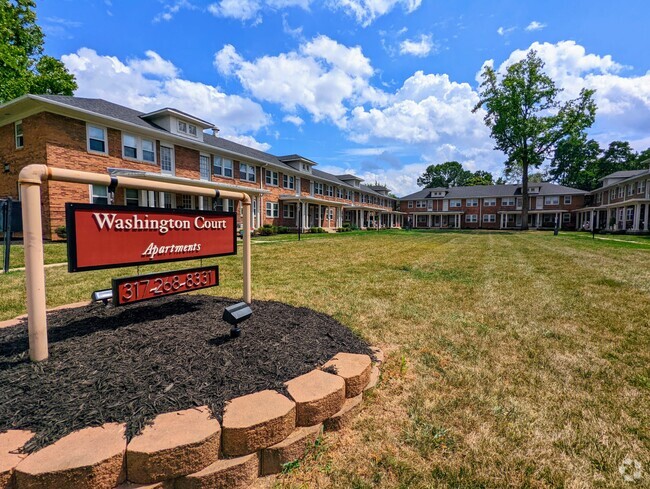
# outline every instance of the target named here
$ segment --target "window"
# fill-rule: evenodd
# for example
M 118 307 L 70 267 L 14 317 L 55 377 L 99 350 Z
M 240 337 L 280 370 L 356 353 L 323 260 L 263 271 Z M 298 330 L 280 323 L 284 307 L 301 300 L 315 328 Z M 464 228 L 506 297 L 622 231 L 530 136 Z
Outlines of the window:
M 17 121 L 15 124 L 15 140 L 16 148 L 18 149 L 23 147 L 24 145 L 24 141 L 23 130 L 22 119 L 21 121 Z
M 271 218 L 277 218 L 278 216 L 278 211 L 279 203 L 267 202 L 266 205 L 266 217 Z
M 284 204 L 283 207 L 283 217 L 289 219 L 291 219 L 295 218 L 295 204 Z
M 484 206 L 489 207 L 496 206 L 496 198 L 488 198 L 484 199 Z
M 332 208 L 328 208 L 327 212 L 327 216 L 328 220 L 333 220 L 334 218 L 334 209 Z
M 243 163 L 240 163 L 240 180 L 252 182 L 256 182 L 255 171 L 255 167 L 251 165 Z
M 462 206 L 462 201 L 459 199 L 451 199 L 449 202 L 449 206 L 452 208 L 457 208 Z
M 619 198 L 619 199 L 624 197 L 624 189 L 622 186 L 617 188 L 617 198 Z
M 336 190 L 336 197 L 340 199 L 344 198 L 343 197 L 343 192 L 341 188 L 337 187 Z
M 644 194 L 646 189 L 646 182 L 644 181 L 641 181 L 637 182 L 637 193 L 640 194 Z
M 571 214 L 569 213 L 563 213 L 562 217 L 562 221 L 563 223 L 567 223 L 571 222 Z
M 564 204 L 567 205 L 571 205 L 572 203 L 572 196 L 570 195 L 565 195 L 563 199 Z
M 289 189 L 294 189 L 295 187 L 295 177 L 293 176 L 284 174 L 283 177 L 283 187 Z
M 215 156 L 213 162 L 213 171 L 215 175 L 231 178 L 233 177 L 233 160 L 216 156 Z
M 278 186 L 278 172 L 270 170 L 265 170 L 265 181 L 267 185 L 276 186 Z
M 495 223 L 496 221 L 496 215 L 494 214 L 484 214 L 483 217 L 483 222 L 486 223 Z
M 544 205 L 559 205 L 559 196 L 546 196 L 544 200 Z
M 609 194 L 610 196 L 610 201 L 616 198 L 616 193 L 615 189 L 611 189 Z
M 629 196 L 633 194 L 633 186 L 632 184 L 628 184 L 627 187 L 627 196 Z
M 174 172 L 173 150 L 171 147 L 160 145 L 160 160 L 161 169 L 162 173 L 166 173 L 173 174 Z
M 478 216 L 475 214 L 466 214 L 465 217 L 465 221 L 468 223 L 477 223 L 478 221 Z
M 169 209 L 174 207 L 174 203 L 175 197 L 174 195 L 168 192 L 162 192 L 161 195 L 162 195 L 162 199 L 163 207 Z
M 91 197 L 91 202 L 94 204 L 109 204 L 108 188 L 107 186 L 95 185 L 90 185 Z
M 413 201 L 408 201 L 408 208 L 413 208 Z
M 142 159 L 148 162 L 155 163 L 155 149 L 154 142 L 151 140 L 142 139 Z
M 426 206 L 426 201 L 422 200 L 418 200 L 417 202 L 416 200 L 416 208 L 425 208 Z
M 502 198 L 501 201 L 501 205 L 504 206 L 514 206 L 515 204 L 515 199 L 510 197 L 506 198 Z
M 137 141 L 136 137 L 127 134 L 123 134 L 123 157 L 136 159 L 138 158 L 137 153 Z
M 632 207 L 627 207 L 626 212 L 626 220 L 628 221 L 632 221 L 633 219 L 634 208 Z
M 194 207 L 194 196 L 190 195 L 186 195 L 184 194 L 180 196 L 180 204 L 179 208 L 186 209 L 193 209 Z M 176 201 L 178 202 L 178 199 L 179 201 L 178 195 Z
M 213 209 L 217 211 L 226 212 L 234 212 L 234 201 L 227 199 L 218 198 L 214 200 L 213 205 Z
M 314 190 L 314 194 L 321 195 L 323 194 L 323 185 L 322 183 L 314 182 L 313 186 Z
M 466 206 L 469 207 L 477 207 L 478 205 L 478 199 L 466 199 Z
M 189 134 L 196 137 L 197 135 L 197 128 L 195 125 L 189 124 L 188 126 L 188 130 Z
M 211 176 L 210 171 L 210 157 L 207 155 L 201 154 L 199 164 L 200 162 L 200 180 L 210 180 Z
M 88 149 L 90 151 L 100 153 L 107 154 L 106 139 L 106 129 L 98 126 L 91 125 L 87 125 Z
M 127 189 L 129 188 L 125 189 L 125 205 L 128 206 L 138 206 L 139 204 L 139 191 L 135 189 Z
M 330 185 L 326 185 L 325 187 L 327 196 L 332 197 L 334 196 L 334 187 Z
M 178 131 L 183 133 L 187 133 L 187 126 L 186 122 L 182 121 L 178 121 Z

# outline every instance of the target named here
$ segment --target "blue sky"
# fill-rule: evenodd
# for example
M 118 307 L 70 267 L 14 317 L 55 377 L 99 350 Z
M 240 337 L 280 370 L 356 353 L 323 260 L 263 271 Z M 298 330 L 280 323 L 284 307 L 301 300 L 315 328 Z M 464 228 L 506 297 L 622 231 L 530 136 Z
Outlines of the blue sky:
M 427 165 L 456 159 L 468 168 L 502 172 L 503 156 L 494 150 L 480 113 L 470 112 L 477 100 L 478 74 L 485 62 L 501 68 L 520 59 L 530 47 L 537 49 L 566 97 L 574 97 L 583 86 L 595 88 L 599 111 L 591 135 L 604 146 L 614 139 L 629 140 L 638 151 L 650 146 L 650 57 L 647 53 L 650 10 L 645 1 L 529 1 L 333 0 L 151 0 L 141 1 L 103 0 L 39 2 L 36 12 L 46 34 L 46 53 L 61 58 L 78 79 L 78 96 L 100 97 L 147 112 L 168 105 L 205 118 L 220 127 L 222 136 L 280 155 L 297 153 L 314 160 L 326 171 L 355 173 L 371 181 L 386 183 L 399 195 L 416 190 L 416 180 Z

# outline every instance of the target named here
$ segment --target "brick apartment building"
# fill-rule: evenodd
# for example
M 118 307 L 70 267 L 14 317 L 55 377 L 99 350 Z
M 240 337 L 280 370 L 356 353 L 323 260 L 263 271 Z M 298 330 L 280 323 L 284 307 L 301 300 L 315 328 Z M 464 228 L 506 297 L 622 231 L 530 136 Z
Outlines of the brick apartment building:
M 499 185 L 424 189 L 397 200 L 384 185 L 364 185 L 362 179 L 353 175 L 334 175 L 316 169 L 317 163 L 299 155 L 276 156 L 218 137 L 218 131 L 212 123 L 172 108 L 145 113 L 99 99 L 46 95 L 27 95 L 0 106 L 0 197 L 19 198 L 18 175 L 23 166 L 34 163 L 92 172 L 134 176 L 147 180 L 192 183 L 217 189 L 244 191 L 252 196 L 253 228 L 268 224 L 306 229 L 312 227 L 334 229 L 348 223 L 361 228 L 399 227 L 408 224 L 416 228 L 513 229 L 521 228 L 521 185 Z M 608 228 L 639 232 L 648 231 L 650 196 L 650 170 L 632 172 L 618 172 L 604 178 L 602 188 L 591 193 L 550 183 L 529 184 L 529 228 L 554 228 L 557 221 L 563 229 L 588 228 L 593 222 L 598 229 Z M 232 201 L 132 189 L 119 189 L 112 195 L 105 186 L 87 186 L 49 181 L 42 185 L 43 233 L 46 238 L 55 238 L 56 227 L 64 225 L 64 203 L 81 202 L 172 208 L 236 210 Z
M 144 113 L 103 100 L 51 95 L 27 95 L 0 106 L 0 197 L 19 198 L 18 174 L 25 165 L 37 163 L 56 167 L 116 175 L 127 175 L 155 181 L 188 182 L 215 188 L 247 192 L 252 196 L 253 227 L 271 224 L 296 228 L 320 227 L 334 229 L 347 222 L 360 227 L 391 227 L 401 225 L 402 214 L 397 210 L 397 201 L 383 185 L 363 185 L 363 180 L 353 175 L 334 175 L 318 170 L 315 162 L 298 155 L 276 156 L 218 137 L 214 124 L 171 108 Z M 42 185 L 43 231 L 45 238 L 55 238 L 55 229 L 65 224 L 64 207 L 65 202 L 80 202 L 173 208 L 236 210 L 232 201 L 132 189 L 118 189 L 113 196 L 105 186 L 89 186 L 49 181 Z
M 578 212 L 578 227 L 589 227 L 593 223 L 596 229 L 606 228 L 637 233 L 638 232 L 650 232 L 650 169 L 643 170 L 619 171 L 606 176 L 601 181 L 601 187 L 592 192 L 590 204 Z M 645 164 L 650 165 L 649 159 Z
M 406 213 L 406 222 L 411 226 L 417 228 L 456 228 L 479 229 L 514 229 L 522 227 L 522 198 L 521 185 L 509 184 L 505 185 L 488 185 L 465 187 L 437 188 L 427 188 L 401 198 L 400 203 L 401 210 Z M 576 228 L 576 211 L 584 207 L 588 192 L 550 183 L 530 183 L 529 188 L 529 209 L 528 224 L 530 228 L 554 228 L 557 221 L 561 228 L 570 229 Z

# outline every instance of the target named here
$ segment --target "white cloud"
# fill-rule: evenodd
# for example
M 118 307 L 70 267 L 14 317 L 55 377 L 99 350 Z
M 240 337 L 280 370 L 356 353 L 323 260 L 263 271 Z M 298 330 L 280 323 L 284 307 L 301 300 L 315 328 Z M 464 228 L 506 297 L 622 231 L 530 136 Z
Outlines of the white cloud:
M 208 11 L 214 15 L 220 17 L 232 18 L 244 21 L 252 20 L 254 24 L 262 21 L 261 14 L 263 10 L 268 8 L 276 10 L 291 7 L 299 7 L 308 10 L 311 0 L 220 0 L 219 2 L 213 3 L 208 6 Z
M 502 26 L 501 26 L 497 29 L 497 33 L 501 36 L 504 36 L 516 30 L 516 27 L 513 27 L 505 28 Z
M 224 138 L 243 145 L 262 151 L 266 152 L 271 148 L 270 144 L 262 142 L 258 142 L 254 137 L 246 135 L 231 135 L 227 136 L 223 136 Z
M 285 122 L 293 124 L 298 127 L 299 127 L 304 124 L 304 120 L 300 117 L 295 115 L 287 115 L 282 119 L 284 123 Z
M 173 107 L 212 122 L 221 128 L 223 135 L 233 137 L 242 133 L 256 131 L 270 124 L 270 117 L 265 113 L 260 105 L 241 96 L 225 94 L 217 87 L 180 78 L 180 71 L 169 61 L 162 58 L 154 51 L 146 51 L 146 58 L 121 61 L 118 57 L 101 55 L 89 48 L 81 48 L 77 52 L 62 56 L 62 60 L 66 66 L 75 76 L 79 87 L 75 95 L 83 97 L 100 98 L 132 108 L 146 112 L 166 107 Z
M 400 43 L 400 54 L 407 54 L 419 57 L 425 57 L 429 55 L 434 48 L 434 44 L 432 40 L 432 35 L 422 35 L 420 36 L 419 40 L 409 39 L 405 40 Z
M 408 15 L 420 7 L 422 0 L 328 0 L 327 5 L 334 9 L 340 9 L 349 15 L 354 17 L 359 24 L 366 27 L 373 23 L 377 18 L 388 13 L 399 4 Z
M 244 60 L 232 45 L 227 45 L 215 54 L 214 65 L 222 74 L 236 76 L 244 88 L 258 99 L 281 105 L 284 111 L 294 114 L 300 107 L 309 112 L 315 121 L 329 120 L 341 127 L 344 126 L 348 103 L 363 103 L 382 100 L 385 96 L 382 92 L 371 87 L 368 81 L 374 72 L 369 59 L 364 56 L 360 47 L 348 47 L 340 44 L 326 36 L 319 36 L 308 42 L 301 44 L 299 50 L 272 56 L 264 56 L 253 61 Z
M 546 24 L 541 23 L 537 21 L 533 21 L 524 29 L 527 31 L 536 31 L 544 29 L 546 26 Z
M 162 11 L 157 14 L 153 19 L 153 22 L 170 21 L 181 9 L 192 10 L 196 10 L 197 6 L 187 0 L 175 0 L 170 2 L 166 2 L 164 6 Z M 106 4 L 109 6 L 112 4 L 108 3 Z

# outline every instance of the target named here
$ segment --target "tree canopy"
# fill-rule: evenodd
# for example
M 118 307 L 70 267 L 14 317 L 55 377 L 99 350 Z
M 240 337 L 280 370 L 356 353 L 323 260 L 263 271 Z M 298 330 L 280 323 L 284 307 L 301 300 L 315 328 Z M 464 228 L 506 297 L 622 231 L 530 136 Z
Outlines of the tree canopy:
M 529 204 L 528 193 L 529 168 L 537 168 L 548 158 L 552 157 L 558 144 L 563 140 L 582 131 L 593 124 L 596 110 L 596 106 L 593 100 L 593 90 L 582 89 L 577 98 L 563 102 L 557 99 L 561 91 L 543 70 L 544 64 L 535 51 L 531 49 L 524 59 L 509 66 L 505 74 L 501 75 L 491 66 L 485 66 L 482 76 L 483 80 L 480 87 L 480 101 L 474 108 L 474 112 L 484 108 L 486 112 L 484 122 L 491 131 L 491 135 L 495 142 L 495 148 L 503 152 L 507 158 L 505 163 L 506 173 L 513 168 L 521 168 L 522 200 L 522 228 L 527 229 Z
M 441 164 L 429 165 L 423 174 L 417 179 L 417 185 L 428 188 L 441 187 L 467 186 L 482 185 L 490 185 L 494 183 L 492 174 L 486 171 L 480 170 L 473 173 L 463 168 L 462 164 L 456 161 L 448 161 Z
M 43 54 L 44 35 L 40 27 L 36 24 L 35 4 L 34 0 L 0 0 L 0 102 L 11 100 L 27 93 L 44 94 L 57 94 L 72 95 L 77 86 L 74 76 L 68 72 L 62 62 L 52 57 Z

